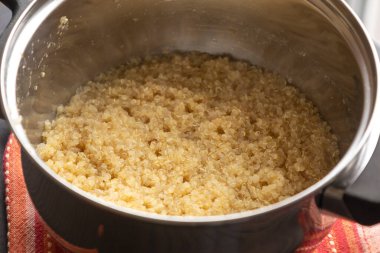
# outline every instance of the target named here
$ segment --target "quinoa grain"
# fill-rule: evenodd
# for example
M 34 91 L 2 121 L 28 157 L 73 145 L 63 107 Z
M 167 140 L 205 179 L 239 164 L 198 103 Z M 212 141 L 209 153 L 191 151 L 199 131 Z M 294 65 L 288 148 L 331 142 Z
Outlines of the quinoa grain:
M 69 182 L 94 195 L 118 205 L 160 214 L 201 216 L 233 213 L 257 208 L 274 203 L 296 194 L 320 180 L 337 163 L 339 156 L 336 139 L 327 123 L 322 121 L 316 107 L 282 77 L 240 61 L 197 53 L 171 54 L 146 60 L 139 64 L 123 66 L 101 75 L 80 89 L 67 105 L 58 109 L 56 119 L 46 122 L 42 143 L 37 148 L 39 155 L 57 173 Z

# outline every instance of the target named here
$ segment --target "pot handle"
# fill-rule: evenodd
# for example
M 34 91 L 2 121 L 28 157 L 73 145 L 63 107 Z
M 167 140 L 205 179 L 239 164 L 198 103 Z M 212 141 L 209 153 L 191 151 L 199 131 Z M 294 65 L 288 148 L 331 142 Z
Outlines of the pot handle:
M 339 182 L 328 187 L 324 190 L 318 202 L 321 208 L 347 218 L 355 221 L 363 225 L 374 225 L 380 222 L 380 140 L 378 140 L 377 145 L 371 159 L 370 160 L 364 170 L 360 175 L 355 182 L 351 184 L 346 188 L 337 186 L 338 185 L 345 185 Z M 380 53 L 380 45 L 376 45 L 376 47 L 379 55 Z
M 380 141 L 379 141 L 371 159 L 364 170 L 355 182 L 345 188 L 338 187 L 333 185 L 325 188 L 318 202 L 321 208 L 357 222 L 363 225 L 374 225 L 380 222 Z
M 13 14 L 12 17 L 12 21 L 10 23 L 11 25 L 13 21 L 17 19 L 17 18 L 20 14 L 25 8 L 28 4 L 28 3 L 32 1 L 33 0 L 0 0 L 1 4 L 2 3 L 11 10 Z
M 0 0 L 1 4 L 2 3 L 11 10 L 12 14 L 12 16 L 11 20 L 1 35 L 0 40 L 0 47 L 1 53 L 6 42 L 7 38 L 18 18 L 26 7 L 32 0 Z
M 4 46 L 11 31 L 18 18 L 31 0 L 0 0 L 0 2 L 4 4 L 6 7 L 10 9 L 12 13 L 12 17 L 9 23 L 5 29 L 0 35 L 0 59 L 2 58 Z M 4 119 L 2 108 L 0 110 L 0 118 Z

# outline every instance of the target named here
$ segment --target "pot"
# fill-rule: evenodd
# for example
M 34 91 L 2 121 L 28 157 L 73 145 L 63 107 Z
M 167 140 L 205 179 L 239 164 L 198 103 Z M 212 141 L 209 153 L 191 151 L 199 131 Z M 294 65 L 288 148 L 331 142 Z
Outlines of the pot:
M 0 81 L 3 113 L 22 146 L 23 171 L 28 190 L 36 209 L 53 235 L 75 252 L 180 252 L 217 253 L 229 252 L 293 252 L 308 233 L 323 229 L 327 224 L 321 224 L 321 210 L 327 210 L 368 225 L 380 222 L 380 195 L 376 185 L 379 177 L 376 161 L 380 156 L 380 147 L 376 147 L 380 130 L 379 63 L 374 46 L 360 21 L 343 1 L 333 0 L 157 0 L 85 0 L 81 1 L 59 0 L 41 0 L 29 2 L 24 0 L 2 0 L 14 13 L 12 22 L 2 36 Z M 73 186 L 54 173 L 37 155 L 34 146 L 40 142 L 44 120 L 53 118 L 58 105 L 66 103 L 79 86 L 97 75 L 132 58 L 172 51 L 190 51 L 194 50 L 216 54 L 228 54 L 279 73 L 293 83 L 317 105 L 324 119 L 328 121 L 340 141 L 341 160 L 323 179 L 299 194 L 272 205 L 250 211 L 220 216 L 200 217 L 182 217 L 158 215 L 116 206 L 95 197 Z

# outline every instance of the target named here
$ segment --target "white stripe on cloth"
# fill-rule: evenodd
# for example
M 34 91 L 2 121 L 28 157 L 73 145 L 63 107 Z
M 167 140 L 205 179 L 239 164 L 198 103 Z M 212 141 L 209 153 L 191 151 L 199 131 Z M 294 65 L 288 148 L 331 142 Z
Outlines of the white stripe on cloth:
M 25 247 L 26 252 L 34 253 L 36 250 L 36 244 L 35 246 L 36 236 L 35 238 L 36 233 L 35 228 L 36 228 L 35 219 L 35 212 L 34 207 L 30 199 L 31 198 L 26 198 L 26 214 L 27 220 L 25 230 L 26 228 L 25 239 Z

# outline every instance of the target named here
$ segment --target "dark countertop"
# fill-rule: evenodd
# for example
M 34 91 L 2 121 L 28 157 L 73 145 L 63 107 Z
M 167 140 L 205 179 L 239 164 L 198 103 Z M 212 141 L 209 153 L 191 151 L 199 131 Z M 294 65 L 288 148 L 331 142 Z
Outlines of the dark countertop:
M 3 166 L 2 159 L 6 143 L 10 132 L 9 131 L 8 125 L 6 121 L 0 119 L 0 158 L 1 156 L 0 165 L 0 253 L 6 253 L 7 251 L 7 230 L 6 219 L 5 198 L 5 192 L 3 172 Z
M 5 201 L 4 190 L 4 185 L 2 160 L 4 149 L 9 135 L 9 131 L 7 125 L 7 124 L 4 120 L 0 120 L 0 158 L 1 156 L 0 163 L 0 253 L 7 253 L 7 237 L 6 216 L 6 212 L 4 203 Z M 4 30 L 10 19 L 12 14 L 1 2 L 0 4 L 0 34 Z
M 0 163 L 0 253 L 7 253 L 7 233 L 6 218 L 5 199 L 4 193 L 5 191 L 4 185 L 3 170 L 2 159 L 4 151 L 5 146 L 9 135 L 9 131 L 7 123 L 3 120 L 0 119 L 0 158 L 1 156 Z M 12 14 L 9 9 L 8 9 L 0 2 L 0 34 L 1 34 L 9 22 L 11 18 Z

